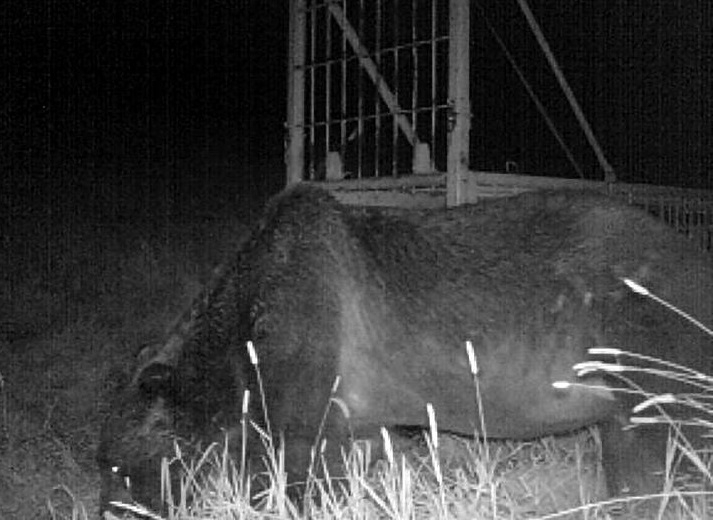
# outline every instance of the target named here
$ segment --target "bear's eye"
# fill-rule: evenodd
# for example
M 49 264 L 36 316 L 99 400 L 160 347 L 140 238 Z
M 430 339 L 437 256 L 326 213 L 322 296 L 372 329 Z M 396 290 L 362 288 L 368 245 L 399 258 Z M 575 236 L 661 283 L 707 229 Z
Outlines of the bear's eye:
M 124 486 L 127 491 L 131 491 L 131 483 L 130 478 L 128 474 L 124 474 L 122 475 L 120 466 L 115 465 L 111 467 L 111 472 L 117 476 L 121 478 L 122 478 Z

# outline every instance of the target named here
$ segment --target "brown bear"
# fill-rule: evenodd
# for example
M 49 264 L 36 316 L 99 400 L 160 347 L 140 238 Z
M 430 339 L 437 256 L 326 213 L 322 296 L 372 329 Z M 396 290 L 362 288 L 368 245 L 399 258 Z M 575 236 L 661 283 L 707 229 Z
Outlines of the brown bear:
M 659 426 L 627 428 L 632 407 L 644 398 L 615 390 L 625 385 L 621 379 L 596 371 L 577 376 L 572 365 L 594 359 L 616 362 L 612 356 L 593 357 L 588 349 L 605 345 L 663 359 L 711 373 L 711 338 L 654 300 L 630 291 L 621 280 L 629 278 L 703 320 L 712 318 L 713 263 L 689 241 L 644 212 L 598 194 L 586 192 L 538 192 L 445 210 L 395 211 L 346 207 L 320 188 L 299 185 L 273 198 L 252 234 L 160 346 L 149 351 L 103 427 L 98 459 L 103 478 L 102 509 L 109 509 L 109 501 L 130 499 L 159 510 L 161 458 L 173 458 L 175 441 L 187 448 L 215 440 L 227 432 L 239 457 L 241 409 L 245 389 L 251 391 L 249 418 L 284 444 L 289 481 L 303 483 L 310 465 L 312 448 L 327 439 L 325 456 L 331 475 L 338 475 L 342 449 L 352 438 L 373 438 L 381 426 L 427 426 L 426 403 L 432 403 L 441 429 L 470 436 L 481 432 L 481 415 L 489 438 L 527 439 L 595 424 L 601 427 L 606 480 L 611 494 L 658 492 L 668 429 Z M 689 391 L 674 382 L 640 373 L 630 378 L 648 392 Z M 247 467 L 254 473 L 262 471 L 263 444 L 254 432 L 249 435 Z M 464 342 L 472 343 L 478 367 L 479 402 Z M 255 368 L 245 344 L 253 343 L 259 363 Z M 552 385 L 563 381 L 582 385 Z

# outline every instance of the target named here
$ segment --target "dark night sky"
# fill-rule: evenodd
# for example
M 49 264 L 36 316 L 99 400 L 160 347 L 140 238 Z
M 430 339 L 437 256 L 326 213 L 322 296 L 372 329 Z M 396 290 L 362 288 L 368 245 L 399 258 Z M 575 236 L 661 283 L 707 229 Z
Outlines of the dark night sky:
M 691 187 L 712 187 L 713 153 L 713 107 L 711 101 L 713 90 L 713 4 L 705 0 L 640 0 L 636 1 L 602 0 L 567 2 L 536 0 L 530 3 L 554 52 L 607 155 L 621 181 L 672 184 Z M 587 172 L 597 172 L 596 164 L 544 60 L 543 55 L 531 36 L 515 1 L 497 2 L 485 0 L 485 9 L 518 60 Z M 531 150 L 549 151 L 535 171 L 545 171 L 550 164 L 556 168 L 565 159 L 542 130 L 533 132 L 522 121 L 531 117 L 539 118 L 482 24 L 475 22 L 473 31 L 482 32 L 475 45 L 483 51 L 485 66 L 481 96 L 498 95 L 501 102 L 489 105 L 474 103 L 474 113 L 483 110 L 493 119 L 498 118 L 521 136 L 515 141 L 528 144 Z M 496 140 L 507 133 L 484 131 Z M 505 86 L 498 91 L 497 81 L 504 81 Z
M 3 211 L 57 210 L 110 218 L 128 217 L 153 210 L 183 211 L 215 206 L 218 199 L 279 189 L 284 175 L 283 149 L 286 90 L 287 0 L 180 0 L 3 0 L 0 10 L 0 94 L 1 98 L 0 145 Z M 531 5 L 621 181 L 669 183 L 692 187 L 711 187 L 713 149 L 711 97 L 713 70 L 713 10 L 708 0 L 579 1 L 533 0 Z M 474 167 L 497 164 L 515 149 L 536 166 L 556 170 L 565 162 L 550 137 L 536 129 L 538 116 L 482 23 L 476 19 L 472 27 L 474 140 Z M 588 172 L 597 168 L 514 2 L 482 0 L 483 7 L 527 73 Z

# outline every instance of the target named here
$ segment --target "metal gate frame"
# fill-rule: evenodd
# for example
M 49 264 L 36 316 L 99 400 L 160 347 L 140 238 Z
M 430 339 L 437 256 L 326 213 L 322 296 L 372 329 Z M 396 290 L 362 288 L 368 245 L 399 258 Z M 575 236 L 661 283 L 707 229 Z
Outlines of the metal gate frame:
M 323 125 L 329 137 L 330 124 L 338 129 L 337 150 L 330 150 L 330 139 L 325 139 L 325 186 L 336 190 L 335 195 L 344 203 L 384 206 L 439 207 L 471 203 L 483 198 L 511 196 L 527 191 L 546 189 L 580 189 L 598 191 L 627 201 L 642 208 L 697 242 L 701 249 L 713 252 L 713 193 L 709 191 L 650 185 L 613 182 L 614 176 L 602 181 L 474 171 L 469 170 L 471 112 L 469 87 L 470 75 L 470 0 L 290 0 L 287 137 L 285 154 L 287 186 L 306 180 L 306 165 L 315 163 L 314 150 L 306 150 L 306 144 L 314 147 L 316 126 Z M 366 114 L 361 112 L 350 119 L 342 91 L 338 114 L 330 120 L 329 106 L 334 88 L 330 81 L 330 67 L 345 70 L 349 61 L 354 62 L 373 85 L 377 104 L 383 104 L 393 122 L 393 133 L 403 135 L 413 150 L 412 168 L 406 176 L 393 171 L 388 175 L 346 180 L 340 174 L 348 125 L 362 126 Z M 447 6 L 446 34 L 431 31 L 430 39 L 390 47 L 370 49 L 363 39 L 367 25 L 362 20 L 356 29 L 350 21 L 348 9 L 365 11 L 365 6 L 376 6 L 377 12 L 383 5 L 402 6 L 419 4 Z M 433 94 L 432 105 L 423 108 L 414 100 L 406 110 L 399 105 L 399 88 L 388 83 L 388 74 L 379 69 L 379 59 L 385 51 L 396 55 L 403 50 L 417 54 L 419 45 L 430 45 L 431 64 L 447 49 L 447 72 L 442 79 L 447 85 L 445 100 Z M 442 116 L 446 124 L 438 129 L 445 135 L 436 143 L 434 122 L 426 139 L 419 135 L 418 117 L 421 111 L 430 115 L 432 121 Z M 319 68 L 326 70 L 321 84 L 325 98 L 324 121 L 316 121 L 316 76 Z M 317 55 L 317 11 L 322 9 L 324 26 L 319 46 L 338 48 L 333 54 Z M 410 73 L 414 85 L 423 74 L 415 67 Z M 337 28 L 340 36 L 336 39 L 330 36 L 330 27 Z M 437 161 L 438 155 L 445 168 L 438 168 Z M 431 65 L 430 74 L 435 77 L 435 65 Z
M 322 176 L 320 180 L 340 180 L 344 178 L 344 153 L 351 133 L 360 137 L 366 124 L 376 125 L 374 177 L 397 177 L 405 173 L 426 176 L 444 174 L 438 163 L 445 167 L 448 205 L 463 203 L 468 166 L 471 113 L 469 91 L 470 0 L 448 0 L 424 2 L 417 0 L 290 0 L 286 165 L 288 185 Z M 358 64 L 360 77 L 369 85 L 358 85 L 357 114 L 347 106 L 347 70 L 352 71 L 353 64 Z M 401 7 L 410 14 L 411 40 L 400 41 L 397 12 Z M 399 171 L 399 140 L 405 140 L 411 149 L 409 172 Z M 380 147 L 380 121 L 391 118 L 392 147 Z M 402 95 L 399 59 L 411 59 L 410 84 L 406 83 L 406 96 Z M 432 11 L 424 14 L 431 31 L 424 36 L 416 16 L 419 9 L 424 13 L 424 4 Z M 391 172 L 380 175 L 378 160 L 389 153 L 392 157 Z M 391 7 L 395 29 L 383 23 L 381 13 Z M 359 143 L 357 179 L 364 178 L 361 166 L 363 145 Z M 418 64 L 425 54 L 431 70 L 418 72 Z M 364 20 L 370 14 L 376 17 L 376 30 L 365 26 Z M 445 19 L 443 11 L 447 12 L 447 34 L 439 33 L 438 23 Z M 430 104 L 423 104 L 421 91 L 430 88 Z M 445 65 L 437 60 L 447 50 L 447 73 L 440 72 Z M 430 121 L 426 139 L 420 136 L 426 116 Z M 366 88 L 374 89 L 374 100 L 364 101 Z M 391 29 L 396 35 L 390 44 L 382 44 Z M 363 107 L 370 102 L 377 108 L 371 113 Z M 410 106 L 402 107 L 404 97 L 410 97 Z M 369 48 L 369 30 L 375 31 Z

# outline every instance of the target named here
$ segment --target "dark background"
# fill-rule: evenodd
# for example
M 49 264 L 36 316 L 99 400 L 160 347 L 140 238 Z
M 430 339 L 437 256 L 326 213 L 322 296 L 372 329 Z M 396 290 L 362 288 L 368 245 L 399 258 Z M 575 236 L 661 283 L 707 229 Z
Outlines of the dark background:
M 529 4 L 620 182 L 652 183 L 711 189 L 713 176 L 713 4 L 705 0 L 588 0 L 577 1 L 531 0 Z M 477 93 L 473 95 L 474 133 L 481 144 L 482 162 L 491 167 L 497 164 L 492 156 L 498 153 L 523 158 L 529 172 L 558 176 L 571 168 L 500 51 L 477 12 L 480 5 L 518 62 L 580 164 L 587 178 L 602 179 L 602 173 L 515 0 L 500 1 L 484 0 L 471 3 L 475 16 L 471 52 L 475 56 L 471 69 L 471 82 Z M 478 117 L 484 126 L 478 129 Z M 478 68 L 478 54 L 483 60 Z
M 25 218 L 38 215 L 53 219 L 129 220 L 150 214 L 193 215 L 264 196 L 282 187 L 285 126 L 288 0 L 24 0 L 3 0 L 0 6 L 0 161 L 2 214 Z M 713 151 L 711 98 L 713 10 L 708 0 L 577 1 L 533 0 L 530 4 L 620 180 L 708 188 L 712 187 Z M 523 161 L 534 174 L 564 171 L 569 166 L 473 6 L 473 168 L 493 168 L 512 157 Z M 601 174 L 514 1 L 485 0 L 480 4 L 529 77 L 587 172 L 599 179 Z

